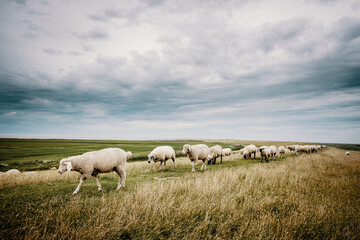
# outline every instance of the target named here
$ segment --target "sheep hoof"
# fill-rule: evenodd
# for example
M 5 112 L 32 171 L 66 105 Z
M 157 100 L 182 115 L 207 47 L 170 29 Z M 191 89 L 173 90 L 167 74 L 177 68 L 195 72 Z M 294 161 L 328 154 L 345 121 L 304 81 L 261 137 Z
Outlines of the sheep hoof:
M 79 193 L 77 192 L 73 192 L 73 195 L 77 195 Z
M 102 192 L 103 190 L 102 189 L 98 189 L 98 192 Z

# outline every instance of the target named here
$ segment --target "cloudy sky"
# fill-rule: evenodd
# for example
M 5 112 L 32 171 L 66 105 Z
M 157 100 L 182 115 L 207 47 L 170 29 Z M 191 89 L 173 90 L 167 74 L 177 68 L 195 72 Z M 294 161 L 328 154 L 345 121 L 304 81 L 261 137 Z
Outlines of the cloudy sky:
M 224 139 L 273 140 L 360 143 L 360 2 L 356 0 L 293 0 L 234 1 L 208 0 L 154 0 L 124 1 L 70 0 L 64 1 L 28 0 L 1 0 L 0 8 L 0 137 L 136 139 L 219 138 Z

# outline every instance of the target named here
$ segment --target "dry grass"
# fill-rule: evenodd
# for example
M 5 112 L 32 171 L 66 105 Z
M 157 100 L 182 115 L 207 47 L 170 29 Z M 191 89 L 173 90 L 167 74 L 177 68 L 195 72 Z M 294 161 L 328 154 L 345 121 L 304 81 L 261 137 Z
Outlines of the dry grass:
M 360 223 L 359 217 L 360 203 L 359 181 L 360 177 L 360 153 L 354 152 L 348 157 L 343 154 L 346 151 L 330 148 L 320 153 L 288 158 L 284 161 L 253 165 L 247 168 L 239 167 L 211 170 L 201 173 L 188 173 L 179 178 L 170 179 L 165 181 L 144 181 L 134 182 L 132 187 L 119 192 L 111 191 L 101 194 L 70 196 L 52 196 L 43 200 L 36 209 L 30 208 L 33 212 L 21 215 L 21 225 L 7 230 L 1 229 L 3 237 L 33 239 L 41 238 L 52 239 L 96 239 L 100 238 L 111 239 L 238 239 L 244 238 L 249 239 L 305 239 L 359 239 Z M 149 172 L 149 166 L 143 163 L 129 164 L 128 175 L 137 172 Z M 180 165 L 189 166 L 189 162 L 181 161 Z

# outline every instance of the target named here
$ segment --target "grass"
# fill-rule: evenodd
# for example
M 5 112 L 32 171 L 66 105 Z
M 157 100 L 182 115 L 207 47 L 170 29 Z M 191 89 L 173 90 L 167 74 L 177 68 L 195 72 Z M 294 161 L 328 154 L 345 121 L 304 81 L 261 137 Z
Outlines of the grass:
M 251 160 L 244 160 L 235 155 L 225 158 L 224 164 L 210 165 L 206 171 L 200 172 L 200 164 L 195 165 L 197 172 L 191 173 L 191 165 L 187 158 L 178 158 L 178 167 L 175 171 L 170 161 L 164 171 L 151 171 L 151 165 L 144 162 L 131 162 L 127 164 L 127 179 L 125 188 L 120 191 L 115 191 L 118 178 L 114 173 L 99 175 L 104 191 L 98 194 L 95 180 L 87 180 L 76 197 L 71 195 L 77 184 L 80 176 L 77 172 L 69 172 L 61 176 L 54 171 L 41 171 L 33 175 L 0 176 L 0 239 L 93 239 L 97 238 L 114 239 L 277 239 L 360 239 L 360 222 L 358 215 L 360 208 L 360 193 L 358 184 L 360 179 L 360 153 L 352 152 L 350 156 L 345 156 L 345 151 L 330 147 L 318 153 L 298 156 L 289 155 L 284 159 L 261 164 L 259 159 Z
M 177 155 L 181 157 L 181 152 L 183 145 L 187 143 L 194 144 L 205 143 L 202 141 L 196 141 L 192 140 L 186 141 L 128 141 L 124 140 L 120 141 L 116 140 L 67 140 L 55 139 L 51 140 L 47 139 L 0 139 L 0 171 L 6 171 L 15 168 L 23 171 L 44 170 L 49 169 L 52 167 L 58 167 L 59 160 L 66 157 L 77 155 L 90 151 L 98 150 L 111 147 L 118 147 L 133 153 L 132 158 L 128 161 L 135 161 L 146 160 L 147 155 L 157 146 L 165 145 L 169 145 L 173 147 Z M 225 143 L 218 143 L 223 147 L 230 147 L 235 150 L 238 145 Z M 206 143 L 210 146 L 218 144 L 217 142 Z

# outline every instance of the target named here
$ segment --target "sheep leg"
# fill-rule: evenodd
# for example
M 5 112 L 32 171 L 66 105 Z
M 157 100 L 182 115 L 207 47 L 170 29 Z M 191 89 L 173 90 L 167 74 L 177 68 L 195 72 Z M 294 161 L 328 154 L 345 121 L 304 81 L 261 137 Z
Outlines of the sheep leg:
M 102 192 L 102 188 L 100 183 L 98 179 L 98 175 L 95 175 L 94 177 L 96 181 L 98 188 L 99 193 L 101 190 Z
M 160 161 L 160 169 L 163 169 L 162 164 L 164 162 Z
M 192 172 L 195 172 L 194 163 L 196 162 L 194 161 L 191 162 L 192 166 Z
M 217 157 L 213 158 L 212 164 L 215 165 L 216 163 L 216 158 Z
M 120 178 L 119 177 L 118 187 L 115 189 L 118 190 L 122 187 L 125 187 L 126 173 L 125 169 L 118 169 L 117 172 Z
M 254 154 L 254 160 L 256 157 L 256 151 Z
M 153 162 L 153 169 L 155 172 L 156 169 L 155 162 Z
M 202 170 L 205 168 L 206 171 L 206 160 L 203 160 L 203 163 L 201 169 Z
M 73 195 L 79 194 L 78 193 L 83 182 L 86 178 L 87 177 L 81 176 L 80 181 L 77 187 L 73 193 Z
M 164 161 L 164 169 L 166 169 L 166 161 Z
M 176 168 L 175 158 L 172 158 L 173 164 L 174 164 L 174 168 Z

